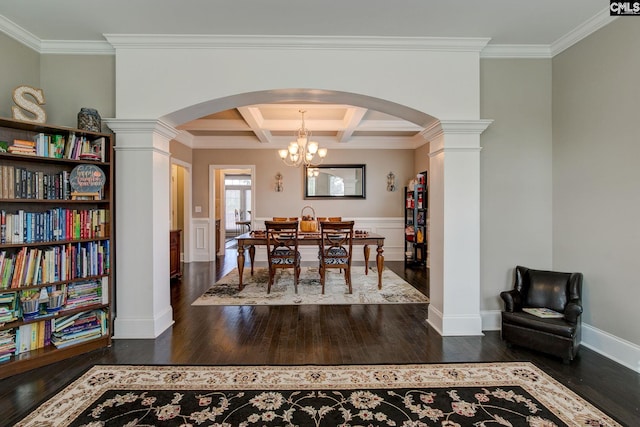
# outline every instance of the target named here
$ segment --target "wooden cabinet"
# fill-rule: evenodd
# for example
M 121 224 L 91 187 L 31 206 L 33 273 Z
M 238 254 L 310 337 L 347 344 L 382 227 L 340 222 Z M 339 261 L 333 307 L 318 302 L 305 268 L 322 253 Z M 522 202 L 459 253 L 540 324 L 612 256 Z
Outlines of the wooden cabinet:
M 0 339 L 3 344 L 0 348 L 0 379 L 8 376 L 96 349 L 110 345 L 112 332 L 112 294 L 114 265 L 113 240 L 113 188 L 112 135 L 0 118 Z
M 220 250 L 221 230 L 221 220 L 216 218 L 215 223 L 215 256 L 217 257 L 219 254 Z
M 171 279 L 177 278 L 182 276 L 181 267 L 180 257 L 181 251 L 181 230 L 170 230 L 170 275 Z
M 404 258 L 406 267 L 425 267 L 427 255 L 427 226 L 428 204 L 427 170 L 417 175 L 411 186 L 404 189 L 405 232 L 404 245 L 405 254 Z

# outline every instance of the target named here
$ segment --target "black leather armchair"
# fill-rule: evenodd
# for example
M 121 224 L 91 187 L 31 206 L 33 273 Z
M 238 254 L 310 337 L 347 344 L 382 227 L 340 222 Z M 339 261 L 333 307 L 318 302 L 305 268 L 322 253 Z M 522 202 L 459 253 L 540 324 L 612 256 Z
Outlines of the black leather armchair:
M 537 350 L 560 357 L 567 363 L 574 359 L 578 351 L 581 340 L 581 315 L 583 311 L 581 301 L 582 273 L 566 273 L 531 269 L 517 265 L 515 272 L 515 281 L 513 290 L 501 292 L 500 296 L 505 304 L 505 309 L 502 313 L 502 324 L 501 337 L 509 344 L 513 344 Z M 542 318 L 522 311 L 526 307 L 548 308 L 563 314 L 563 318 Z

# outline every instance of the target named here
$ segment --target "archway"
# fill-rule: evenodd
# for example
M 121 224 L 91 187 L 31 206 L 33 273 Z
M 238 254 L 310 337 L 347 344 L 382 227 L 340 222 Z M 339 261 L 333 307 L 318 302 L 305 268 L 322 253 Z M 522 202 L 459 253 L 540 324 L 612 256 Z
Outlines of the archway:
M 152 338 L 167 328 L 173 323 L 165 269 L 167 264 L 168 199 L 169 141 L 176 136 L 176 125 L 213 112 L 260 102 L 284 102 L 288 100 L 342 102 L 365 106 L 403 118 L 425 128 L 424 137 L 430 141 L 431 187 L 431 278 L 440 290 L 431 289 L 429 321 L 442 335 L 472 335 L 481 333 L 479 251 L 479 193 L 480 134 L 490 123 L 480 119 L 480 53 L 488 41 L 483 39 L 430 40 L 336 38 L 328 40 L 286 38 L 200 37 L 196 39 L 175 39 L 164 37 L 111 35 L 106 38 L 114 46 L 116 54 L 116 119 L 104 120 L 116 133 L 116 160 L 118 165 L 116 204 L 125 217 L 117 216 L 117 314 L 115 325 L 115 338 Z

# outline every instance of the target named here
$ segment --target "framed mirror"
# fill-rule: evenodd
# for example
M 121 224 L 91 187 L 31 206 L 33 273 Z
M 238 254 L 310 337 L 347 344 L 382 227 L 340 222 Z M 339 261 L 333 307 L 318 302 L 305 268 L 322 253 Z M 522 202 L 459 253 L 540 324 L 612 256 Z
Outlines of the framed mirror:
M 305 199 L 366 199 L 365 191 L 366 167 L 364 164 L 352 164 L 350 165 L 331 165 L 305 166 L 304 173 L 304 179 Z

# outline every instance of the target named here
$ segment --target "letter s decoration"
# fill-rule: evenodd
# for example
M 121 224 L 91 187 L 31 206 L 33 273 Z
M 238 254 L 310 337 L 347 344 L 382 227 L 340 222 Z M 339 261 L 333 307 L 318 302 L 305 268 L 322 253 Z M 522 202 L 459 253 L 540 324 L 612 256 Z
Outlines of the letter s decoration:
M 45 99 L 42 89 L 35 88 L 24 85 L 14 89 L 13 94 L 13 99 L 16 105 L 12 107 L 13 118 L 17 120 L 26 121 L 45 124 L 46 120 L 46 114 L 44 109 L 40 105 L 45 104 Z M 34 98 L 37 103 L 27 98 L 25 95 L 29 95 Z M 24 110 L 32 114 L 32 116 L 26 114 L 21 110 Z

